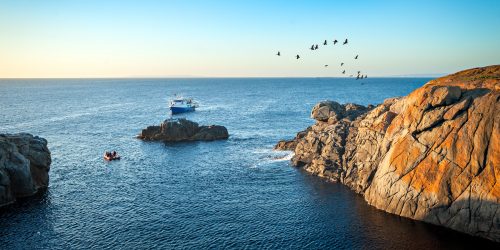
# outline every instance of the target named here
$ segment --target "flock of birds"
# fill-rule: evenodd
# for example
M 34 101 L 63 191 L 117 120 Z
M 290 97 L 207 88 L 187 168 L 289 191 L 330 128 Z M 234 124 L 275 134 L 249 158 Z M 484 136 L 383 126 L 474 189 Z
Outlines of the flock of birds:
M 367 75 L 365 75 L 361 74 L 361 71 L 357 71 L 357 75 L 356 80 L 361 79 L 367 78 Z M 313 44 L 309 49 L 313 51 L 319 49 L 319 45 L 317 44 Z M 335 45 L 340 42 L 339 41 L 335 39 L 334 41 L 333 39 L 333 45 Z M 344 39 L 346 40 L 341 44 L 343 45 L 347 45 L 348 43 L 348 39 Z M 326 40 L 324 40 L 323 45 L 326 46 L 328 45 L 328 41 Z M 300 55 L 298 53 L 295 57 L 297 60 L 300 59 Z M 347 70 L 343 69 L 341 74 L 345 74 Z M 276 55 L 279 56 L 281 56 L 281 54 L 279 50 Z M 359 55 L 357 55 L 353 58 L 356 60 L 358 59 Z M 344 65 L 343 61 L 342 63 L 341 61 L 340 67 L 343 67 Z M 326 64 L 325 63 L 324 67 L 328 67 L 330 65 Z M 351 77 L 353 77 L 353 75 L 348 76 Z

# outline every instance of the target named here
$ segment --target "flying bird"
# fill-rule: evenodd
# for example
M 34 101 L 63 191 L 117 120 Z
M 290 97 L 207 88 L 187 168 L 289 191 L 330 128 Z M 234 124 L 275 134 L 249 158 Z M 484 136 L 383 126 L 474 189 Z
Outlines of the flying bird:
M 319 47 L 317 43 L 315 46 L 315 49 L 316 51 Z
M 339 42 L 335 39 L 334 42 L 333 40 L 334 45 Z
M 314 45 L 315 44 L 313 44 L 310 49 L 311 50 L 315 50 Z
M 298 55 L 296 55 L 296 59 L 299 59 L 301 57 Z
M 358 55 L 356 55 L 355 59 L 358 59 Z
M 342 66 L 345 64 L 342 62 L 341 65 Z
M 346 39 L 343 44 L 344 45 L 348 44 L 348 39 Z
M 324 64 L 324 67 L 328 67 L 327 63 L 325 66 Z
M 344 74 L 345 74 L 345 70 L 341 73 Z
M 359 76 L 360 72 L 360 71 L 357 72 Z
M 279 56 L 280 56 L 280 52 L 278 51 L 276 55 Z
M 323 45 L 327 45 L 327 40 L 325 40 L 323 44 Z

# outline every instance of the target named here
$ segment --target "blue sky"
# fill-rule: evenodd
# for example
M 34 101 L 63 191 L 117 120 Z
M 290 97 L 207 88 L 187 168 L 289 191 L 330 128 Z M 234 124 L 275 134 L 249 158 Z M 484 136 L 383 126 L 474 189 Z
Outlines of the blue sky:
M 500 1 L 283 1 L 68 1 L 4 1 L 0 0 L 0 77 L 149 77 L 194 76 L 220 77 L 257 76 L 342 76 L 339 64 L 344 61 L 348 74 L 359 70 L 371 76 L 430 75 L 455 72 L 463 69 L 500 63 Z M 307 49 L 312 44 L 349 38 L 349 46 L 327 46 L 313 52 Z M 296 54 L 302 55 L 300 60 L 293 59 Z M 361 55 L 357 61 L 352 58 L 357 54 Z M 279 49 L 281 57 L 273 56 Z

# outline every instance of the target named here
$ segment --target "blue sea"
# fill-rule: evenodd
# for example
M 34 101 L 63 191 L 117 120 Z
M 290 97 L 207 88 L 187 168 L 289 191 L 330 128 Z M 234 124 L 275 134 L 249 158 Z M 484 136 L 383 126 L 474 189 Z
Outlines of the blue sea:
M 28 132 L 46 138 L 52 153 L 49 187 L 46 191 L 0 210 L 0 249 L 311 249 L 461 249 L 488 242 L 442 228 L 388 214 L 367 205 L 361 197 L 340 184 L 327 182 L 290 165 L 291 152 L 273 152 L 273 145 L 280 139 L 290 139 L 299 131 L 314 123 L 310 116 L 310 110 L 317 102 L 328 99 L 342 103 L 377 104 L 389 97 L 406 95 L 430 80 L 423 78 L 371 78 L 360 80 L 341 78 L 212 78 L 208 79 L 76 79 L 0 80 L 0 133 Z M 222 141 L 167 144 L 158 142 L 144 142 L 135 138 L 142 128 L 160 123 L 168 117 L 167 101 L 174 93 L 192 97 L 201 104 L 198 111 L 180 116 L 206 125 L 215 124 L 227 126 L 231 138 Z M 101 155 L 107 150 L 115 150 L 123 157 L 120 161 L 104 162 Z

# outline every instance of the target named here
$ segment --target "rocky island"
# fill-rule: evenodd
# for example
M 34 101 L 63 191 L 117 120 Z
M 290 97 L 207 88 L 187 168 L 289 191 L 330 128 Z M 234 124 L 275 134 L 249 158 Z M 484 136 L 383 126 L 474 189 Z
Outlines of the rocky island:
M 321 102 L 314 107 L 311 114 L 316 123 L 298 134 L 292 141 L 280 141 L 275 148 L 295 151 L 292 164 L 316 175 L 344 184 L 363 196 L 369 204 L 387 212 L 449 228 L 495 241 L 500 243 L 500 65 L 471 69 L 433 80 L 404 97 L 388 99 L 376 107 L 351 104 L 342 105 L 333 101 Z
M 51 154 L 47 146 L 47 140 L 30 134 L 23 133 L 19 134 L 0 134 L 0 206 L 6 205 L 12 203 L 18 198 L 34 195 L 38 191 L 48 186 L 49 181 L 49 177 L 48 173 L 50 168 L 51 160 Z
M 227 129 L 223 126 L 216 125 L 204 126 L 199 126 L 198 123 L 190 121 L 186 119 L 167 119 L 159 126 L 150 126 L 145 129 L 136 137 L 143 140 L 149 140 L 169 142 L 190 141 L 206 141 L 226 139 L 229 137 Z

